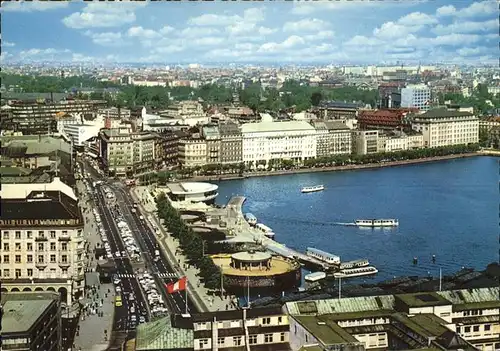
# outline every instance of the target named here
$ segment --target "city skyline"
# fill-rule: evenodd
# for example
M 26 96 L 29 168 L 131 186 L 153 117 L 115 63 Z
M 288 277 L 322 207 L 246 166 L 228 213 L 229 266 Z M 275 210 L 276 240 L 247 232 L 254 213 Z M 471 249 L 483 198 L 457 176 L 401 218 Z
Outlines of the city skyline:
M 458 3 L 450 1 L 376 2 L 357 1 L 353 2 L 341 2 L 249 3 L 238 2 L 186 3 L 123 2 L 119 3 L 48 2 L 22 2 L 3 4 L 2 61 L 6 63 L 51 61 L 68 62 L 208 63 L 212 62 L 303 63 L 379 64 L 398 62 L 441 62 L 461 64 L 474 63 L 490 64 L 497 63 L 498 6 L 496 1 L 465 1 Z

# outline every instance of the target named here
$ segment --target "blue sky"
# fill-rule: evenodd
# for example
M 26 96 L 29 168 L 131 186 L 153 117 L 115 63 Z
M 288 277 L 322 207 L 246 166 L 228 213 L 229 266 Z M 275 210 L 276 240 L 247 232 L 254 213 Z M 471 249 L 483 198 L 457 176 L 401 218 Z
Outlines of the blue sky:
M 496 1 L 439 0 L 427 1 L 365 1 L 272 2 L 116 2 L 112 3 L 72 1 L 68 2 L 22 2 L 2 4 L 2 61 L 66 61 L 190 63 L 229 62 L 311 62 L 353 64 L 361 63 L 428 62 L 471 63 L 496 63 L 498 59 L 498 5 Z

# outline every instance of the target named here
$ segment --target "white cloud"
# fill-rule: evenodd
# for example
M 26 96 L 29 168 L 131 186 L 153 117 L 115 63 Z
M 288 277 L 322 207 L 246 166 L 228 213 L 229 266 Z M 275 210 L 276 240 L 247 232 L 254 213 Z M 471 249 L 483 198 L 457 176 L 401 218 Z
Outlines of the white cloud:
M 69 3 L 68 1 L 40 1 L 34 0 L 36 1 L 2 1 L 1 7 L 1 11 L 12 12 L 27 12 L 44 11 L 48 11 L 67 7 Z
M 15 43 L 6 41 L 4 40 L 2 40 L 1 45 L 1 46 L 6 47 L 14 47 L 15 45 Z
M 269 42 L 261 45 L 257 51 L 257 53 L 275 53 L 280 52 L 284 50 L 291 49 L 305 44 L 305 40 L 301 37 L 296 35 L 292 35 L 280 43 L 273 42 Z
M 98 45 L 111 47 L 112 46 L 121 46 L 125 44 L 123 40 L 122 41 L 122 37 L 121 33 L 117 32 L 109 32 L 95 33 L 91 31 L 86 31 L 84 34 L 92 39 L 93 43 L 94 43 Z
M 422 25 L 412 26 L 408 26 L 392 22 L 386 22 L 379 28 L 374 29 L 373 34 L 375 37 L 383 39 L 393 39 L 408 35 L 408 34 L 417 32 L 424 28 Z
M 134 26 L 136 27 L 132 27 L 127 31 L 127 35 L 130 37 L 137 37 L 143 39 L 147 39 L 145 40 L 158 38 L 162 35 L 154 30 L 146 29 L 141 26 Z
M 160 29 L 159 33 L 162 35 L 166 35 L 171 33 L 175 31 L 175 28 L 174 28 L 170 26 L 166 25 Z
M 335 34 L 333 31 L 329 30 L 324 30 L 316 33 L 305 36 L 305 38 L 309 41 L 315 41 L 328 40 L 334 38 Z
M 451 16 L 455 14 L 456 12 L 456 8 L 452 5 L 445 5 L 447 6 L 443 6 L 437 9 L 436 14 L 439 17 Z
M 488 17 L 498 12 L 498 6 L 499 6 L 497 1 L 484 1 L 482 2 L 477 2 L 473 3 L 469 6 L 460 10 L 455 13 L 456 16 L 461 17 L 471 18 L 476 17 Z
M 317 12 L 338 10 L 361 11 L 371 8 L 393 7 L 396 6 L 400 7 L 403 6 L 413 6 L 427 2 L 427 0 L 404 1 L 406 2 L 398 1 L 374 1 L 370 0 L 364 1 L 358 1 L 338 0 L 330 1 L 324 0 L 326 1 L 295 1 L 291 13 L 295 15 L 309 15 Z
M 438 22 L 437 19 L 430 15 L 419 12 L 414 12 L 400 18 L 397 22 L 402 25 L 409 26 L 416 26 L 434 24 Z
M 330 27 L 330 24 L 322 20 L 314 18 L 305 19 L 297 21 L 290 22 L 286 22 L 283 27 L 283 32 L 304 32 L 319 31 L 324 30 Z
M 474 56 L 478 56 L 488 52 L 489 51 L 491 51 L 492 50 L 486 47 L 473 47 L 475 48 L 467 47 L 463 47 L 465 48 L 461 48 L 456 52 L 461 56 L 467 56 L 465 57 Z
M 62 19 L 62 21 L 67 27 L 76 29 L 89 28 L 115 27 L 135 22 L 136 18 L 134 11 L 139 8 L 146 6 L 147 2 L 122 2 L 118 5 L 111 3 L 94 2 L 86 5 L 84 9 L 80 12 L 76 12 Z
M 482 37 L 478 35 L 468 34 L 449 34 L 447 35 L 438 36 L 432 39 L 432 44 L 436 46 L 461 46 L 470 44 L 478 42 Z
M 55 59 L 57 54 L 57 58 L 72 51 L 66 49 L 60 50 L 62 49 L 49 48 L 43 49 L 35 48 L 31 48 L 33 49 L 23 50 L 19 52 L 19 57 L 24 60 L 40 59 L 41 60 L 50 58 Z
M 205 14 L 197 17 L 193 17 L 188 20 L 188 25 L 197 26 L 222 26 L 227 27 L 241 25 L 245 23 L 250 26 L 257 23 L 264 21 L 265 17 L 265 10 L 262 6 L 262 8 L 253 8 L 247 9 L 243 12 L 243 16 L 235 15 L 231 15 Z
M 464 33 L 492 32 L 498 29 L 498 19 L 493 19 L 486 21 L 481 22 L 461 21 L 455 22 L 451 24 L 447 25 L 438 25 L 431 30 L 436 34 L 441 34 Z
M 71 59 L 71 61 L 76 62 L 92 62 L 96 61 L 96 58 L 89 56 L 77 53 L 73 53 Z
M 210 36 L 217 35 L 221 33 L 219 29 L 212 28 L 198 27 L 188 27 L 179 32 L 179 37 L 189 38 L 206 36 Z

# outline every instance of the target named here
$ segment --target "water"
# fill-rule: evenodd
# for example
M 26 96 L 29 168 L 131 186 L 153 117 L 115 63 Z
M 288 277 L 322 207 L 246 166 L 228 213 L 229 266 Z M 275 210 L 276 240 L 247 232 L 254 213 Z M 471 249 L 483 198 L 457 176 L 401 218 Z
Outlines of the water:
M 379 271 L 375 281 L 408 275 L 438 276 L 440 267 L 444 274 L 452 273 L 464 266 L 482 269 L 488 264 L 498 260 L 499 167 L 497 158 L 489 157 L 475 157 L 433 163 L 381 169 L 344 172 L 315 173 L 246 179 L 220 182 L 218 203 L 225 204 L 232 195 L 243 195 L 247 197 L 243 211 L 253 213 L 259 221 L 271 227 L 276 234 L 276 240 L 303 252 L 308 247 L 315 247 L 340 256 L 343 261 L 367 257 Z M 358 218 L 399 218 L 400 226 L 393 229 L 366 229 L 335 224 L 335 222 L 349 223 Z M 301 187 L 322 184 L 327 188 L 322 192 L 304 194 L 300 192 Z M 413 257 L 418 257 L 418 265 L 413 265 Z M 436 263 L 432 263 L 431 256 L 436 254 Z

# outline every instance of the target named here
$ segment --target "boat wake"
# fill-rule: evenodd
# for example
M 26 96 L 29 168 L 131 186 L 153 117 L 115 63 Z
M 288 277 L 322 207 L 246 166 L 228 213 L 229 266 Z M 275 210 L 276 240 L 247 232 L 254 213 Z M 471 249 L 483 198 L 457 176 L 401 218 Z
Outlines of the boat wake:
M 332 224 L 339 226 L 356 226 L 356 224 L 352 222 L 335 222 Z

